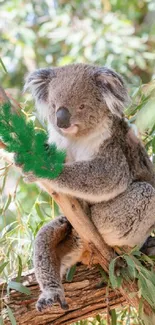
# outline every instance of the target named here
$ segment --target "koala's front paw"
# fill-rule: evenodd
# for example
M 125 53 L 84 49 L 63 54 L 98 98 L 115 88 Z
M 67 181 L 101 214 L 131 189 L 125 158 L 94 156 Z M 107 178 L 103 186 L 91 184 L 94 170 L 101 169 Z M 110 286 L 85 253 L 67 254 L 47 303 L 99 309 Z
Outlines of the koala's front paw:
M 31 172 L 27 172 L 29 173 L 23 173 L 23 179 L 25 183 L 33 183 L 37 181 L 37 179 L 35 175 Z
M 36 309 L 40 312 L 44 309 L 52 306 L 53 304 L 58 303 L 59 303 L 62 309 L 67 310 L 69 307 L 65 300 L 65 297 L 63 291 L 59 288 L 56 289 L 45 291 L 40 295 L 38 300 L 36 304 Z

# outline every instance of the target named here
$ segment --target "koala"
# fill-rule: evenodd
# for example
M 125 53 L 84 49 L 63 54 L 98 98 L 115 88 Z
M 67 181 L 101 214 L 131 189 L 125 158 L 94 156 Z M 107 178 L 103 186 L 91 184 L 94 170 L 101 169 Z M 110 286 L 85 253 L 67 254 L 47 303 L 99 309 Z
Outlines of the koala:
M 50 180 L 52 189 L 58 192 L 67 194 L 78 199 L 105 241 L 111 247 L 118 246 L 141 247 L 155 226 L 155 174 L 153 166 L 141 142 L 129 126 L 124 116 L 123 111 L 129 100 L 127 89 L 121 76 L 109 68 L 85 64 L 72 64 L 67 66 L 42 69 L 33 72 L 27 78 L 25 87 L 29 88 L 34 98 L 40 119 L 47 121 L 49 143 L 55 142 L 58 148 L 66 150 L 67 156 L 62 173 L 54 180 Z M 34 247 L 34 259 L 35 273 L 42 292 L 36 306 L 39 311 L 58 302 L 62 308 L 68 309 L 61 280 L 67 269 L 74 264 L 84 260 L 86 249 L 85 244 L 64 216 L 59 216 L 41 229 L 37 235 Z

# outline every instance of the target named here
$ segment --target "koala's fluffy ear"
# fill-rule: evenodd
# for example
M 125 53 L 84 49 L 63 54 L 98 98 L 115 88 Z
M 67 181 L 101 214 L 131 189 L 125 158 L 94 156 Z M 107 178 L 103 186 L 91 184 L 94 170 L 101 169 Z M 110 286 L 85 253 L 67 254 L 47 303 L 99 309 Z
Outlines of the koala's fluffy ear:
M 101 89 L 102 94 L 107 106 L 111 112 L 113 114 L 119 116 L 117 117 L 122 117 L 123 111 L 125 107 L 129 102 L 129 96 L 127 90 L 127 89 L 121 76 L 112 70 L 104 67 L 99 69 L 95 76 L 97 86 Z
M 48 91 L 50 82 L 53 77 L 55 77 L 55 74 L 53 69 L 48 68 L 46 69 L 39 69 L 30 74 L 26 77 L 25 82 L 24 90 L 25 92 L 28 88 L 31 91 L 32 95 L 35 100 L 36 104 L 36 107 L 39 113 L 42 118 L 46 118 L 47 117 L 48 101 Z

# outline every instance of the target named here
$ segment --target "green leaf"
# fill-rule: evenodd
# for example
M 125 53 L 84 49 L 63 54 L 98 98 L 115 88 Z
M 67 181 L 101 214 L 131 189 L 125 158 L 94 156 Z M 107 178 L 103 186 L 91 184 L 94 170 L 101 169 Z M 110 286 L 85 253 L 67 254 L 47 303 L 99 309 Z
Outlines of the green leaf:
M 0 275 L 2 273 L 5 267 L 9 262 L 8 261 L 1 264 L 0 265 Z
M 67 272 L 66 276 L 66 280 L 69 282 L 71 282 L 73 279 L 73 277 L 75 273 L 76 269 L 76 265 L 75 265 L 70 268 L 69 269 Z
M 144 302 L 142 297 L 141 299 L 140 297 L 139 301 L 139 305 L 138 310 L 139 317 L 141 317 L 143 312 L 144 303 L 142 302 Z
M 0 59 L 0 63 L 5 73 L 6 72 L 7 74 L 7 70 L 1 58 Z
M 152 148 L 154 155 L 155 153 L 155 136 L 152 140 Z
M 142 254 L 142 252 L 138 250 L 137 252 L 137 250 L 133 250 L 132 253 L 133 256 L 138 256 L 139 258 Z
M 114 259 L 110 262 L 109 269 L 109 276 L 111 284 L 113 288 L 117 288 L 118 287 L 117 276 L 115 274 L 115 267 L 116 259 Z
M 8 305 L 7 308 L 8 316 L 12 325 L 17 325 L 15 318 L 11 309 Z
M 101 274 L 102 278 L 103 281 L 102 282 L 104 281 L 106 283 L 108 283 L 109 278 L 108 277 L 108 276 L 101 266 L 99 265 L 98 264 L 98 268 Z
M 152 259 L 148 256 L 144 254 L 144 255 L 141 256 L 141 260 L 146 262 L 152 266 L 154 266 L 154 263 Z
M 31 293 L 30 289 L 26 287 L 22 284 L 18 282 L 12 281 L 11 280 L 8 284 L 8 288 L 10 289 L 14 289 L 14 290 L 18 291 L 27 295 L 30 295 Z
M 123 280 L 123 278 L 120 274 L 120 276 L 117 276 L 117 288 L 120 288 L 122 284 Z
M 101 318 L 100 315 L 96 315 L 96 320 L 100 323 L 101 322 Z
M 41 220 L 45 220 L 45 218 L 41 210 L 40 205 L 37 201 L 35 204 L 35 207 L 37 214 Z
M 20 111 L 18 115 L 12 113 L 10 103 L 6 103 L 1 105 L 0 126 L 0 136 L 6 145 L 6 149 L 7 151 L 16 153 L 15 158 L 15 162 L 21 165 L 24 172 L 33 172 L 37 177 L 53 179 L 59 176 L 62 171 L 63 171 L 66 154 L 64 150 L 58 150 L 55 143 L 49 145 L 46 149 L 46 144 L 48 140 L 48 137 L 46 132 L 40 129 L 36 131 L 32 122 L 27 122 L 24 114 Z M 41 210 L 38 215 L 41 217 Z
M 136 270 L 136 267 L 134 262 L 130 256 L 126 255 L 123 256 L 123 257 L 127 263 L 127 270 L 131 279 L 135 279 L 136 277 L 136 272 L 137 274 Z
M 127 268 L 122 268 L 121 270 L 121 274 L 123 278 L 124 279 L 129 282 L 131 281 L 129 280 L 131 280 L 129 276 L 129 271 L 128 273 Z
M 20 256 L 18 254 L 18 272 L 17 279 L 16 279 L 18 283 L 20 281 L 22 272 L 22 261 Z
M 152 284 L 149 280 L 145 278 L 140 274 L 139 273 L 138 285 L 141 290 L 142 295 L 147 302 L 154 308 L 155 308 L 155 289 L 152 285 Z
M 3 180 L 1 188 L 1 193 L 2 193 L 5 187 L 6 182 L 8 174 L 7 172 L 9 171 L 6 171 L 5 176 L 4 175 Z
M 154 271 L 151 271 L 145 268 L 147 267 L 143 266 L 140 266 L 142 267 L 139 267 L 141 275 L 142 273 L 143 275 L 143 276 L 151 282 L 153 287 L 155 287 L 155 275 Z
M 122 309 L 121 317 L 121 321 L 124 321 L 126 317 L 128 311 L 126 307 L 123 311 Z
M 132 258 L 135 264 L 137 269 L 140 270 L 138 269 L 142 267 L 142 265 L 139 259 L 138 259 L 134 256 L 132 256 Z
M 9 194 L 8 198 L 3 208 L 3 211 L 6 211 L 10 204 L 12 199 L 12 196 Z
M 113 309 L 110 311 L 111 317 L 111 325 L 117 325 L 117 315 L 115 309 Z

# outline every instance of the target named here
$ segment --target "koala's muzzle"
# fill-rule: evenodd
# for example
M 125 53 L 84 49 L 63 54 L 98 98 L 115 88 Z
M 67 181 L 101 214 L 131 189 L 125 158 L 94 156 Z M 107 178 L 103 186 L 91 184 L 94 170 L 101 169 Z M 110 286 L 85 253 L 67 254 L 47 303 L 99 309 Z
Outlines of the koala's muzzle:
M 70 119 L 71 115 L 67 108 L 65 107 L 61 107 L 57 110 L 56 114 L 57 120 L 57 126 L 60 128 L 66 128 L 66 129 L 70 127 Z

